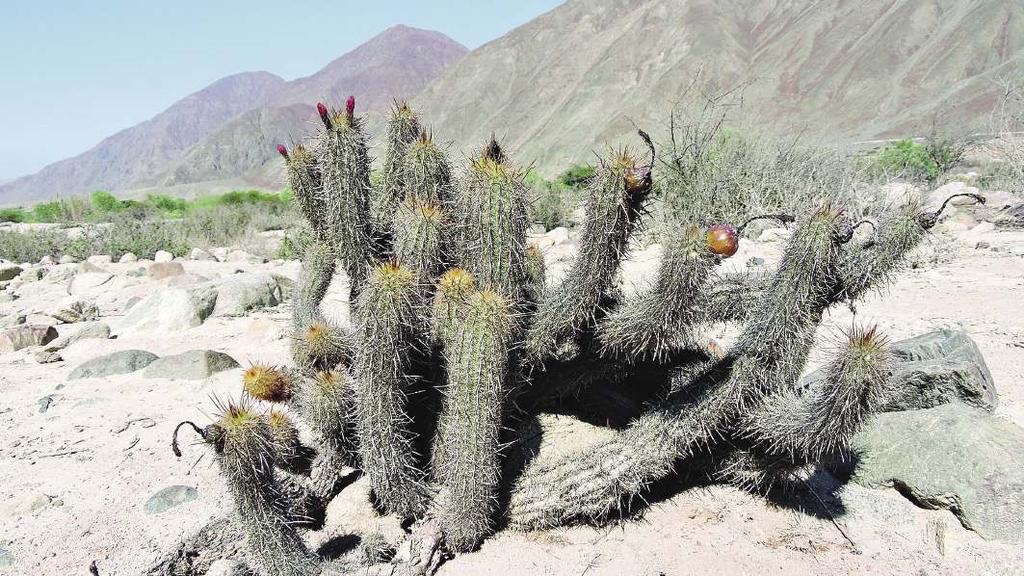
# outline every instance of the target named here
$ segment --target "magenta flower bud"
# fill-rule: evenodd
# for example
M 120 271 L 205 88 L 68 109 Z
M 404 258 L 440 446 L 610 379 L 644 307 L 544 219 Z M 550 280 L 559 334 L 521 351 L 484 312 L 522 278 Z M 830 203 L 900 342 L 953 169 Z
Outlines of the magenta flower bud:
M 277 144 L 276 148 L 278 152 L 283 158 L 287 160 L 289 159 L 289 155 L 286 147 L 282 144 Z
M 346 114 L 350 117 L 354 116 L 355 104 L 355 97 L 351 95 L 346 99 Z
M 323 122 L 327 128 L 331 128 L 331 122 L 328 110 L 325 104 L 321 102 L 317 102 L 317 110 L 320 117 Z

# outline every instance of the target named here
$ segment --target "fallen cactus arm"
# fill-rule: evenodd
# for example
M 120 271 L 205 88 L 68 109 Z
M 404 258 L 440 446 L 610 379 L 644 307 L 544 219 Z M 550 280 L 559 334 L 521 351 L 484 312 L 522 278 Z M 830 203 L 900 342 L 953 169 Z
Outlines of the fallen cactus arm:
M 471 551 L 505 519 L 513 528 L 530 529 L 621 518 L 643 503 L 648 486 L 677 471 L 707 476 L 761 492 L 797 477 L 803 470 L 841 451 L 862 422 L 883 405 L 890 358 L 883 338 L 872 330 L 854 331 L 833 358 L 825 377 L 803 385 L 799 381 L 823 314 L 832 306 L 886 285 L 941 215 L 909 204 L 872 222 L 870 236 L 830 203 L 804 213 L 766 216 L 794 226 L 779 264 L 773 271 L 723 274 L 715 267 L 738 250 L 746 223 L 699 226 L 682 221 L 666 230 L 664 255 L 652 287 L 626 298 L 617 283 L 622 261 L 644 220 L 654 182 L 654 148 L 642 131 L 651 158 L 616 151 L 603 159 L 589 185 L 577 256 L 560 282 L 548 276 L 542 252 L 525 241 L 528 220 L 524 173 L 493 137 L 458 173 L 408 106 L 396 105 L 389 123 L 382 178 L 371 187 L 366 137 L 351 98 L 340 113 L 318 106 L 322 128 L 309 143 L 279 149 L 300 208 L 315 233 L 293 298 L 293 369 L 253 364 L 242 378 L 246 396 L 279 405 L 264 415 L 248 404 L 230 405 L 215 425 L 192 428 L 214 447 L 252 548 L 246 557 L 270 576 L 344 573 L 431 574 L 448 553 Z M 328 562 L 303 548 L 295 520 L 317 515 L 357 472 L 367 477 L 376 504 L 415 526 L 388 563 L 378 534 L 354 557 Z M 617 431 L 598 444 L 562 456 L 540 453 L 520 471 L 502 466 L 511 428 L 551 406 L 595 419 Z M 328 288 L 339 273 L 349 276 L 352 331 L 331 323 L 336 311 L 323 309 Z M 728 351 L 711 346 L 702 331 L 717 323 L 741 324 L 739 341 Z M 310 447 L 299 442 L 300 421 L 313 435 Z

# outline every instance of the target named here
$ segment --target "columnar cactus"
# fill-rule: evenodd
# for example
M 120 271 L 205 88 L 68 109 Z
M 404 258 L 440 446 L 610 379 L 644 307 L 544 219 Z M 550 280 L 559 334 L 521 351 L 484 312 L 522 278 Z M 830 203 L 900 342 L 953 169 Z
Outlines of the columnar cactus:
M 854 329 L 833 357 L 825 378 L 807 385 L 799 381 L 821 319 L 830 306 L 857 298 L 889 281 L 940 215 L 910 204 L 871 222 L 852 222 L 839 206 L 826 204 L 799 214 L 779 266 L 770 274 L 723 274 L 716 265 L 736 253 L 745 225 L 677 222 L 666 231 L 661 266 L 652 287 L 626 299 L 618 287 L 619 268 L 645 218 L 654 181 L 654 145 L 641 131 L 650 159 L 620 150 L 602 161 L 589 185 L 577 257 L 557 283 L 547 276 L 542 251 L 527 242 L 528 206 L 523 174 L 494 138 L 455 176 L 445 154 L 406 105 L 396 105 L 389 123 L 382 178 L 372 188 L 365 136 L 351 97 L 341 113 L 318 108 L 323 127 L 310 144 L 279 148 L 299 205 L 315 233 L 293 301 L 293 370 L 254 364 L 243 377 L 246 396 L 285 406 L 260 417 L 253 405 L 231 406 L 214 426 L 198 430 L 215 449 L 253 547 L 252 556 L 270 576 L 327 573 L 330 568 L 305 548 L 287 520 L 312 496 L 325 504 L 338 492 L 351 465 L 367 477 L 379 509 L 418 523 L 415 542 L 423 551 L 405 572 L 423 574 L 435 568 L 438 541 L 454 553 L 474 549 L 501 521 L 520 529 L 602 521 L 629 513 L 652 483 L 681 468 L 762 492 L 839 453 L 862 422 L 885 403 L 891 367 L 885 340 L 875 329 Z M 560 410 L 604 410 L 597 416 L 629 424 L 602 443 L 559 457 L 541 453 L 514 477 L 502 478 L 504 446 L 515 443 L 516 421 L 558 404 Z M 320 308 L 338 267 L 350 279 L 352 329 L 332 324 L 334 316 Z M 743 324 L 739 340 L 726 351 L 708 346 L 704 328 L 722 322 Z M 291 418 L 301 418 L 313 432 L 314 446 L 303 446 Z M 612 400 L 585 404 L 584 397 Z M 380 557 L 363 553 L 354 562 Z M 793 216 L 771 215 L 787 224 Z

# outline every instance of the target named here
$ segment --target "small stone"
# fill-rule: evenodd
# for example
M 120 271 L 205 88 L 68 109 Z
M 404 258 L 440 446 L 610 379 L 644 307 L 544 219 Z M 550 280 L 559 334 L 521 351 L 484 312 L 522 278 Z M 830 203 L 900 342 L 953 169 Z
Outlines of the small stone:
M 120 263 L 133 263 L 138 261 L 138 256 L 131 252 L 127 252 L 122 255 L 118 261 Z
M 991 246 L 989 242 L 984 241 L 980 241 L 975 244 L 975 249 L 989 249 Z
M 219 261 L 222 262 L 226 261 L 229 250 L 226 248 L 220 247 L 210 248 L 209 252 Z
M 755 256 L 749 258 L 746 263 L 746 267 L 751 267 L 762 266 L 765 262 L 764 258 Z
M 160 250 L 155 253 L 154 257 L 154 261 L 158 263 L 170 262 L 174 259 L 173 254 L 164 250 Z
M 150 352 L 141 350 L 123 350 L 89 360 L 75 368 L 67 379 L 93 378 L 134 372 L 142 369 L 158 359 L 158 356 Z
M 160 280 L 166 278 L 184 275 L 185 272 L 181 262 L 159 262 L 159 261 L 149 266 L 147 273 L 148 277 L 155 280 Z
M 38 350 L 33 353 L 33 359 L 40 364 L 45 364 L 63 361 L 62 357 L 57 351 L 42 350 Z
M 545 234 L 547 231 L 543 225 L 539 224 L 534 224 L 529 227 L 528 232 L 531 235 L 538 235 Z
M 564 243 L 569 240 L 569 232 L 567 228 L 563 227 L 557 227 L 546 233 L 546 236 L 552 241 L 552 245 L 556 246 Z
M 52 326 L 40 325 L 21 325 L 3 329 L 0 333 L 0 353 L 4 353 L 13 352 L 31 346 L 41 346 L 53 340 L 57 337 L 58 333 Z
M 177 506 L 195 499 L 198 497 L 198 492 L 194 487 L 181 485 L 173 485 L 162 489 L 150 497 L 143 506 L 145 513 L 150 514 L 159 514 Z
M 76 262 L 75 258 L 69 255 L 65 254 L 66 255 L 62 255 L 58 261 L 59 264 L 72 264 Z
M 28 268 L 23 270 L 18 278 L 24 282 L 32 282 L 41 280 L 45 275 L 45 269 L 41 268 Z
M 229 262 L 239 263 L 260 264 L 264 263 L 266 259 L 241 250 L 234 250 L 227 254 L 226 261 Z
M 51 256 L 49 255 L 45 255 L 40 259 L 39 264 L 42 265 L 52 265 L 56 263 L 55 259 Z
M 219 372 L 239 367 L 238 362 L 228 355 L 220 352 L 209 350 L 193 350 L 180 354 L 161 357 L 149 365 L 143 373 L 143 378 L 159 378 L 197 380 L 203 379 Z
M 24 269 L 16 265 L 3 264 L 0 267 L 0 281 L 6 281 L 11 280 L 19 276 Z
M 224 559 L 220 559 L 211 563 L 209 569 L 205 572 L 206 576 L 253 576 L 253 572 L 248 568 L 246 564 L 238 560 Z
M 189 259 L 197 261 L 215 261 L 217 260 L 213 255 L 206 251 L 202 249 L 198 248 L 193 248 L 189 254 Z
M 0 317 L 0 328 L 4 328 L 22 325 L 26 323 L 26 316 L 22 314 L 14 314 Z
M 41 492 L 28 492 L 14 496 L 0 504 L 0 516 L 13 517 L 32 513 L 42 509 L 49 505 L 51 500 L 49 496 Z
M 112 263 L 112 257 L 109 255 L 93 255 L 88 257 L 86 261 L 92 264 L 100 266 Z
M 76 272 L 80 274 L 89 273 L 104 273 L 109 271 L 94 262 L 87 260 L 78 264 L 76 268 Z
M 38 413 L 45 413 L 53 403 L 53 396 L 48 395 L 41 398 L 37 401 L 38 409 Z

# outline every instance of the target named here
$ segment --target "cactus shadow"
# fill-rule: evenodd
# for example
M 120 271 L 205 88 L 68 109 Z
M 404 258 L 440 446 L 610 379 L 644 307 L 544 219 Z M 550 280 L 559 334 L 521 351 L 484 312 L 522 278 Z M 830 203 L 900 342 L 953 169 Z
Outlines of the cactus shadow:
M 353 534 L 346 534 L 336 536 L 325 542 L 317 549 L 317 554 L 322 558 L 329 560 L 335 560 L 357 548 L 360 544 L 362 540 L 360 536 Z

